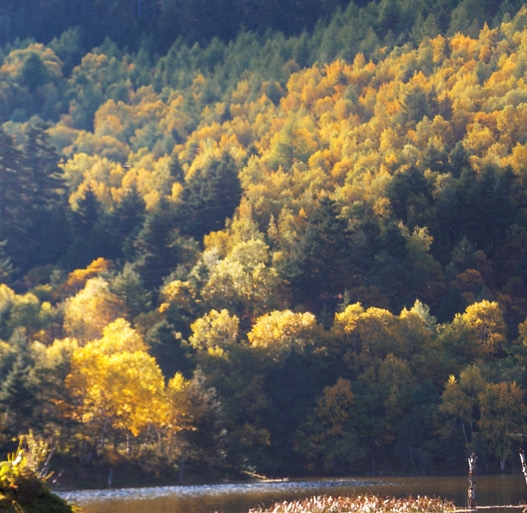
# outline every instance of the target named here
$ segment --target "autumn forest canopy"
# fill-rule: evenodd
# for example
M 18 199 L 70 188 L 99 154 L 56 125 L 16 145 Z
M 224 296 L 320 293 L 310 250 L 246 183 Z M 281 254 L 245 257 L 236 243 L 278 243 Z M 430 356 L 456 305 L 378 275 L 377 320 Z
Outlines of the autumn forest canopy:
M 466 467 L 466 455 L 474 450 L 489 472 L 513 467 L 527 420 L 527 8 L 520 1 L 444 0 L 385 0 L 368 2 L 215 0 L 7 1 L 0 6 L 0 293 L 0 447 L 8 447 L 19 434 L 30 433 L 48 442 L 61 462 L 74 461 L 89 469 L 132 463 L 155 475 L 233 475 L 242 471 L 275 476 L 397 472 L 456 472 Z

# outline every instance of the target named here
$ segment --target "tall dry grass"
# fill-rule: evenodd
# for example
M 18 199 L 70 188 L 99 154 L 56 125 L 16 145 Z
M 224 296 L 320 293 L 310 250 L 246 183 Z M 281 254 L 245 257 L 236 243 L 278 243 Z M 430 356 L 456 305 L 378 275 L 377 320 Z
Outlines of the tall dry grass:
M 424 496 L 415 498 L 411 497 L 402 498 L 390 497 L 383 497 L 371 494 L 346 497 L 316 496 L 300 500 L 279 502 L 266 509 L 251 509 L 248 513 L 449 513 L 454 512 L 456 508 L 452 502 L 438 498 Z

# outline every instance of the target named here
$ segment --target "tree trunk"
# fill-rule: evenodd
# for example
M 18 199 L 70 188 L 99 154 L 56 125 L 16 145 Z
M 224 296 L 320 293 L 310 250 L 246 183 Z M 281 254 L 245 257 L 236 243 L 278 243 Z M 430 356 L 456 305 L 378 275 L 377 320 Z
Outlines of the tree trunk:
M 184 455 L 182 455 L 180 460 L 179 477 L 179 484 L 182 484 L 183 480 L 184 472 L 185 460 L 186 462 L 186 456 Z
M 521 459 L 522 471 L 527 485 L 527 462 L 525 456 L 524 450 L 522 448 L 519 452 L 520 458 Z
M 462 427 L 462 431 L 466 447 L 468 445 L 468 441 L 466 431 L 465 424 L 462 418 L 460 416 L 460 419 Z
M 469 471 L 468 478 L 469 482 L 467 498 L 467 509 L 477 509 L 476 496 L 475 471 L 477 456 L 473 452 L 469 458 L 468 457 Z

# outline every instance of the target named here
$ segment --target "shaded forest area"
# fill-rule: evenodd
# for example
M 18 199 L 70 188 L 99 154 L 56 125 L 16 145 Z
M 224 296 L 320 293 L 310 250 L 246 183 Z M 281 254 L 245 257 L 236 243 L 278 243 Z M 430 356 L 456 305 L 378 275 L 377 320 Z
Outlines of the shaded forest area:
M 0 439 L 6 447 L 22 432 L 41 438 L 53 448 L 58 462 L 75 461 L 88 469 L 135 463 L 154 475 L 227 474 L 243 471 L 279 475 L 454 471 L 465 467 L 465 454 L 475 450 L 485 470 L 510 469 L 527 419 L 525 396 L 527 388 L 527 9 L 514 2 L 387 0 L 338 7 L 327 19 L 295 21 L 295 27 L 281 27 L 282 14 L 261 27 L 244 26 L 241 14 L 227 37 L 203 26 L 201 35 L 175 31 L 177 41 L 164 39 L 164 31 L 122 21 L 140 11 L 153 25 L 169 2 L 36 2 L 35 8 L 54 15 L 57 27 L 44 35 L 23 20 L 33 2 L 5 2 L 2 21 L 7 41 L 0 51 Z M 71 25 L 82 10 L 102 8 L 93 48 L 84 30 Z M 109 21 L 133 31 L 137 45 L 103 27 Z
M 259 2 L 252 0 L 115 0 L 108 1 L 95 0 L 5 0 L 0 8 L 0 35 L 2 43 L 8 43 L 17 39 L 34 38 L 39 41 L 46 43 L 74 26 L 82 30 L 83 43 L 90 48 L 101 43 L 107 36 L 122 47 L 126 46 L 136 50 L 141 38 L 147 39 L 152 47 L 165 51 L 179 38 L 189 45 L 198 42 L 206 44 L 215 37 L 225 42 L 235 38 L 242 28 L 262 34 L 269 30 L 277 30 L 289 35 L 312 29 L 319 20 L 330 16 L 338 6 L 344 7 L 348 4 L 342 0 L 310 0 L 306 1 L 290 0 L 267 0 Z M 355 3 L 360 6 L 368 2 L 360 1 Z
M 121 48 L 136 52 L 144 45 L 149 51 L 166 52 L 175 42 L 206 45 L 216 38 L 225 43 L 232 41 L 244 30 L 263 35 L 278 31 L 286 36 L 297 36 L 317 30 L 325 31 L 328 21 L 340 18 L 341 10 L 351 9 L 357 12 L 352 24 L 347 24 L 349 36 L 356 41 L 364 40 L 366 34 L 372 33 L 381 39 L 396 37 L 399 43 L 420 38 L 419 32 L 429 37 L 436 35 L 434 31 L 439 30 L 444 34 L 468 30 L 477 31 L 484 22 L 498 24 L 505 13 L 512 15 L 523 5 L 520 0 L 507 0 L 503 2 L 466 0 L 435 0 L 428 2 L 412 0 L 355 0 L 350 3 L 343 0 L 137 0 L 4 0 L 0 6 L 0 43 L 6 45 L 29 38 L 46 44 L 73 28 L 79 31 L 79 57 L 108 38 Z

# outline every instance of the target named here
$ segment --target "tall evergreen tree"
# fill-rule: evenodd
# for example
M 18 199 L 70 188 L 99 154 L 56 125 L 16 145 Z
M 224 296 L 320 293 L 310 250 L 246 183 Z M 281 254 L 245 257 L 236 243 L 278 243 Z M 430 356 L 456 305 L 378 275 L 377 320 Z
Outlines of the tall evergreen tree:
M 180 223 L 183 231 L 199 240 L 206 234 L 212 231 L 222 229 L 226 219 L 232 215 L 240 200 L 242 192 L 234 159 L 226 152 L 221 159 L 211 159 L 204 168 L 196 171 L 194 175 L 187 181 L 183 194 L 183 204 L 180 210 Z
M 13 276 L 15 269 L 10 258 L 6 253 L 5 249 L 6 243 L 5 240 L 0 242 L 0 283 L 8 283 Z
M 123 258 L 130 259 L 133 257 L 133 242 L 143 225 L 145 218 L 145 202 L 135 186 L 131 186 L 125 193 L 120 202 L 111 213 L 107 214 L 104 226 L 106 245 L 106 251 L 104 255 L 106 258 L 115 259 Z
M 31 243 L 40 249 L 34 253 L 30 265 L 45 264 L 56 261 L 66 250 L 69 239 L 69 233 L 66 214 L 68 206 L 67 204 L 66 185 L 62 171 L 58 165 L 59 157 L 49 138 L 45 128 L 41 123 L 36 125 L 30 125 L 27 131 L 27 140 L 24 146 L 24 163 L 30 182 L 30 207 L 32 212 L 31 229 Z
M 93 190 L 89 187 L 85 191 L 84 195 L 78 202 L 76 211 L 70 212 L 70 222 L 72 234 L 72 241 L 64 260 L 64 265 L 68 268 L 81 268 L 87 265 L 99 256 L 105 256 L 99 252 L 104 250 L 105 242 L 104 237 L 99 237 L 97 230 L 101 226 L 102 208 Z
M 38 214 L 51 210 L 64 202 L 66 190 L 66 186 L 63 173 L 58 164 L 60 159 L 55 147 L 51 144 L 49 136 L 43 124 L 29 125 L 26 135 L 27 140 L 24 146 L 24 161 L 31 180 L 32 206 Z
M 134 263 L 134 268 L 138 273 L 147 289 L 157 288 L 162 284 L 163 278 L 167 276 L 174 270 L 179 258 L 179 247 L 176 240 L 176 235 L 173 225 L 172 216 L 168 213 L 168 209 L 162 201 L 157 210 L 148 214 L 142 227 L 134 241 L 135 256 Z
M 413 167 L 412 168 L 396 173 L 393 177 L 388 187 L 387 195 L 396 218 L 401 219 L 411 230 L 416 226 L 431 226 L 430 220 L 433 201 L 433 185 L 425 177 L 422 171 Z
M 36 407 L 36 391 L 28 376 L 29 371 L 29 367 L 24 365 L 19 358 L 14 366 L 3 381 L 0 390 L 0 407 L 7 421 L 5 426 L 11 434 L 18 435 L 29 430 L 35 424 L 30 420 Z
M 142 313 L 147 312 L 151 307 L 151 295 L 145 288 L 139 275 L 130 264 L 126 263 L 122 271 L 112 281 L 110 285 L 110 289 L 122 302 L 126 307 L 130 320 Z
M 298 256 L 300 261 L 296 268 L 295 275 L 290 278 L 299 300 L 308 304 L 316 311 L 320 312 L 324 310 L 331 312 L 336 308 L 338 294 L 342 293 L 346 287 L 346 278 L 349 271 L 346 265 L 348 258 L 347 252 L 349 248 L 346 221 L 339 216 L 340 212 L 335 202 L 324 196 L 308 220 L 305 233 Z
M 16 267 L 23 267 L 29 258 L 31 250 L 28 244 L 28 237 L 31 226 L 32 213 L 30 206 L 31 189 L 29 176 L 25 170 L 23 153 L 16 146 L 13 137 L 5 133 L 0 126 L 0 240 L 5 241 L 5 252 Z
M 229 441 L 226 425 L 226 420 L 223 406 L 215 388 L 210 386 L 204 373 L 199 369 L 196 370 L 187 390 L 187 394 L 190 405 L 190 412 L 191 422 L 194 429 L 190 430 L 184 430 L 178 434 L 179 443 L 184 449 L 184 455 L 197 471 L 200 466 L 206 465 L 208 470 L 212 468 L 221 469 L 226 466 L 226 451 Z
M 36 406 L 36 391 L 35 384 L 32 380 L 30 370 L 34 363 L 30 353 L 29 346 L 24 328 L 17 328 L 10 338 L 10 345 L 16 349 L 16 357 L 12 364 L 4 368 L 0 386 L 0 409 L 6 418 L 4 426 L 12 435 L 18 435 L 29 430 L 34 424 L 31 419 Z
M 164 374 L 168 378 L 174 376 L 176 372 L 180 372 L 187 376 L 191 376 L 193 367 L 188 350 L 184 345 L 181 337 L 176 336 L 177 331 L 176 327 L 165 320 L 163 320 L 152 327 L 148 332 L 145 339 L 151 349 L 150 352 L 156 359 Z

